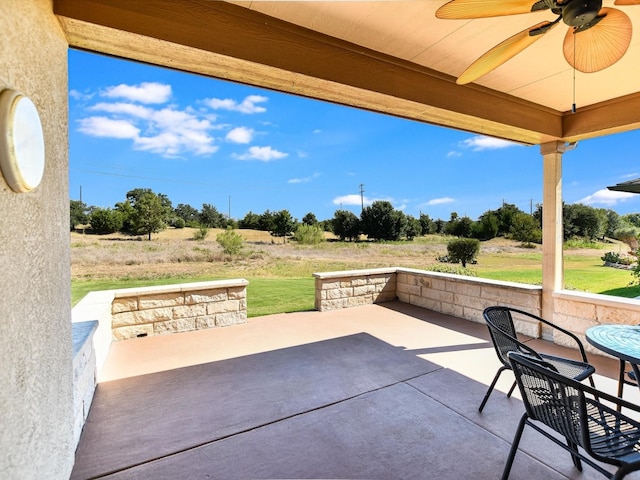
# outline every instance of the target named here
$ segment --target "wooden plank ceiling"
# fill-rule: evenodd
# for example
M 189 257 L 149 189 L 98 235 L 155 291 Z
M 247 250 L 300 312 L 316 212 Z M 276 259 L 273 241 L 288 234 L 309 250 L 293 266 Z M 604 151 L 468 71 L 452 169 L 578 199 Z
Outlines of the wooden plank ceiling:
M 562 56 L 562 42 L 567 26 L 561 25 L 527 50 L 477 82 L 461 86 L 454 80 L 474 59 L 499 42 L 547 17 L 542 13 L 479 20 L 438 20 L 433 13 L 445 0 L 315 2 L 311 1 L 228 2 L 199 0 L 54 0 L 54 9 L 69 40 L 69 46 L 334 102 L 530 144 L 554 141 L 571 141 L 638 128 L 640 121 L 639 65 L 640 41 L 634 36 L 626 56 L 612 67 L 594 74 L 575 74 Z M 636 25 L 640 25 L 640 6 L 622 7 Z M 578 108 L 576 114 L 569 111 L 575 98 Z

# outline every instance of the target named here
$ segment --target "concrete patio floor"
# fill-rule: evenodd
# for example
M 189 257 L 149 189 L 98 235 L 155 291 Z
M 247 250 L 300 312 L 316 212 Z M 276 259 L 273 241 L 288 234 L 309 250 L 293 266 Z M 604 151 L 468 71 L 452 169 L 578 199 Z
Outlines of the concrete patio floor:
M 500 479 L 517 423 L 524 410 L 516 392 L 510 400 L 505 395 L 513 380 L 512 372 L 505 372 L 482 414 L 476 410 L 499 365 L 486 326 L 397 302 L 326 312 L 304 312 L 252 318 L 244 325 L 113 343 L 77 451 L 72 479 L 315 479 Z M 512 470 L 510 479 L 587 479 L 603 477 L 585 464 L 582 474 L 575 469 L 568 453 L 533 431 L 526 430 Z M 611 393 L 616 389 L 617 361 L 597 355 L 588 356 L 596 369 L 596 386 Z M 575 353 L 541 340 L 528 341 L 536 349 L 575 357 Z M 625 388 L 625 399 L 640 402 L 638 389 Z M 626 478 L 640 478 L 637 473 Z

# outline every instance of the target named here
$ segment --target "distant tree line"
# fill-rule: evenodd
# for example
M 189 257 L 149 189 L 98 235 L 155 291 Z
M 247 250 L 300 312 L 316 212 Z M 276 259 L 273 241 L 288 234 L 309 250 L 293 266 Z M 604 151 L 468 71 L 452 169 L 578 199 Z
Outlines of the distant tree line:
M 219 212 L 214 205 L 204 203 L 199 210 L 187 204 L 178 204 L 175 208 L 167 195 L 154 193 L 151 189 L 137 188 L 126 193 L 124 200 L 111 208 L 89 207 L 79 200 L 70 200 L 70 223 L 72 231 L 79 225 L 89 225 L 93 232 L 100 234 L 119 232 L 131 235 L 146 235 L 150 239 L 152 234 L 170 226 L 176 228 L 190 227 L 255 229 L 270 232 L 273 236 L 285 239 L 295 234 L 301 226 L 307 227 L 301 231 L 306 236 L 313 232 L 316 239 L 318 230 L 331 232 L 344 241 L 358 241 L 362 235 L 371 240 L 412 240 L 416 237 L 431 234 L 438 234 L 482 240 L 487 240 L 497 237 L 507 237 L 527 244 L 542 243 L 542 206 L 538 205 L 531 215 L 514 205 L 505 203 L 498 209 L 485 211 L 477 220 L 451 212 L 449 220 L 433 219 L 422 213 L 417 218 L 395 209 L 389 201 L 376 201 L 364 208 L 359 216 L 348 210 L 340 209 L 335 212 L 333 218 L 320 221 L 312 212 L 307 213 L 300 222 L 287 210 L 274 211 L 266 210 L 260 214 L 250 211 L 243 218 L 236 221 Z M 640 231 L 640 213 L 621 215 L 610 209 L 596 208 L 580 204 L 563 204 L 564 239 L 581 238 L 593 241 L 607 237 L 624 241 L 635 249 Z

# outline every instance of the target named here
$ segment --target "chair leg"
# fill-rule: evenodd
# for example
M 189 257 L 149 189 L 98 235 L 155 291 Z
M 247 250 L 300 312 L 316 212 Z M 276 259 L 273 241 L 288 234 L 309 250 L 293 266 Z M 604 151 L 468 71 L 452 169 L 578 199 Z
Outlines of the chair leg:
M 512 466 L 519 444 L 526 422 L 529 416 L 525 413 L 522 417 L 518 425 L 516 433 L 513 440 L 511 449 L 502 475 L 501 480 L 508 480 Z
M 580 457 L 571 452 L 571 455 L 574 466 L 581 472 L 582 472 L 582 465 Z M 568 447 L 572 450 L 578 450 L 578 445 L 573 442 L 567 438 L 566 437 Z
M 491 393 L 495 386 L 501 374 L 504 370 L 508 370 L 508 368 L 504 366 L 503 366 L 499 368 L 499 369 L 494 377 L 494 378 L 483 399 L 481 404 L 479 408 L 479 412 L 482 412 L 483 409 L 491 394 Z
M 515 380 L 507 394 L 507 398 L 510 398 L 517 385 L 517 383 Z

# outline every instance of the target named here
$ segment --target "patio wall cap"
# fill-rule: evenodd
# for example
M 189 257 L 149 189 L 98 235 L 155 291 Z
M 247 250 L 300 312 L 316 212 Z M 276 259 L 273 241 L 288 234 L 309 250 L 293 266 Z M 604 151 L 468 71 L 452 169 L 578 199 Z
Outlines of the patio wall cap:
M 74 359 L 78 353 L 89 338 L 94 334 L 98 327 L 99 323 L 97 320 L 93 320 L 89 321 L 85 321 L 75 322 L 72 325 L 73 356 Z
M 105 313 L 110 315 L 114 296 L 114 290 L 106 290 L 102 291 L 94 291 L 90 292 L 75 305 L 72 310 L 72 322 L 74 323 L 92 320 L 98 320 L 104 317 Z
M 358 270 L 347 270 L 328 272 L 322 272 L 312 273 L 313 277 L 320 279 L 324 279 L 337 278 L 357 276 L 372 275 L 381 274 L 396 273 L 398 269 L 395 267 L 387 267 L 385 268 L 364 269 Z
M 542 286 L 521 283 L 504 281 L 456 274 L 424 270 L 400 267 L 397 267 L 397 272 L 426 275 L 443 278 L 452 279 L 473 283 L 486 284 L 504 287 L 517 288 L 527 290 L 537 291 L 542 290 Z
M 618 308 L 622 305 L 626 305 L 632 308 L 640 308 L 640 299 L 620 297 L 617 297 L 608 295 L 584 292 L 573 291 L 569 290 L 561 290 L 553 293 L 554 298 L 577 301 L 582 300 L 589 303 L 596 303 L 599 305 L 604 305 Z
M 245 279 L 229 279 L 227 280 L 222 280 L 198 282 L 144 287 L 135 287 L 131 288 L 114 290 L 113 293 L 115 298 L 127 297 L 138 294 L 152 294 L 174 292 L 190 292 L 200 290 L 207 290 L 220 288 L 241 287 L 246 286 L 250 283 Z

